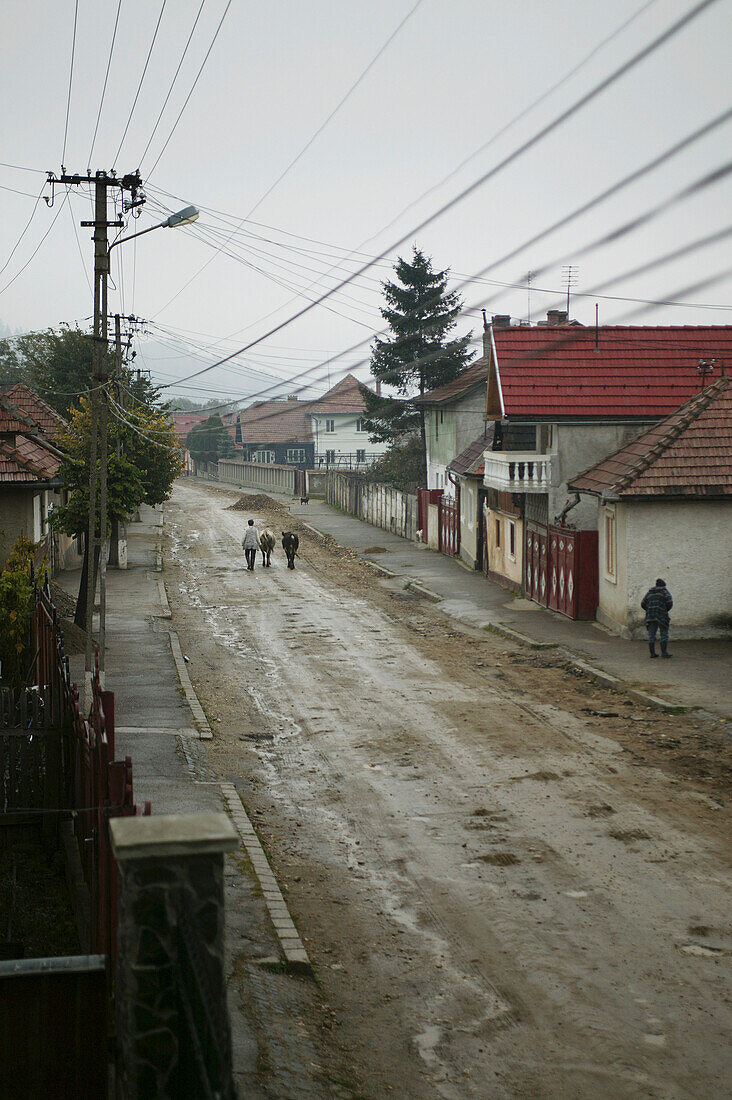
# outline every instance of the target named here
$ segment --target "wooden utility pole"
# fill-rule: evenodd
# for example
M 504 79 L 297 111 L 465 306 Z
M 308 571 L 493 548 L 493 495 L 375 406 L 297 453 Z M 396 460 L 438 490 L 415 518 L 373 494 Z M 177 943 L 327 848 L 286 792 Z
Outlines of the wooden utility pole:
M 84 619 L 87 634 L 85 660 L 85 708 L 90 707 L 95 645 L 93 631 L 94 606 L 97 572 L 96 563 L 101 558 L 100 581 L 100 669 L 103 681 L 106 601 L 106 558 L 103 552 L 106 539 L 107 501 L 107 385 L 108 331 L 107 290 L 109 270 L 108 227 L 124 228 L 124 220 L 108 221 L 108 189 L 114 187 L 131 192 L 131 200 L 124 205 L 126 209 L 141 205 L 145 197 L 137 197 L 141 187 L 139 171 L 120 178 L 102 171 L 95 174 L 75 175 L 63 172 L 59 178 L 50 172 L 48 181 L 52 188 L 58 183 L 68 186 L 76 186 L 93 183 L 95 189 L 94 220 L 80 223 L 94 228 L 94 303 L 93 360 L 90 397 L 89 503 L 86 542 L 86 603 Z M 97 498 L 99 494 L 100 512 L 99 534 L 97 534 Z

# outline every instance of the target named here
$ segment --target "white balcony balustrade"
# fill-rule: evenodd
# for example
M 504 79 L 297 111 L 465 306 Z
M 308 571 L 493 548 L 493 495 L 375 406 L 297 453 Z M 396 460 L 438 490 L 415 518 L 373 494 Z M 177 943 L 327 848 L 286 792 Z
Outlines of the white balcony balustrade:
M 551 489 L 552 456 L 539 454 L 532 452 L 502 452 L 486 451 L 484 457 L 484 485 L 499 491 L 525 493 L 546 493 Z

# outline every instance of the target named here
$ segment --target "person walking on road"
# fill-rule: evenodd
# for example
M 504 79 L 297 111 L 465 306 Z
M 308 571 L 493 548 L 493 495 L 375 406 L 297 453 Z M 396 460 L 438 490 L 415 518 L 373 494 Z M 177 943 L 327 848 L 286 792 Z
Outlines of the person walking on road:
M 255 566 L 256 554 L 260 546 L 260 536 L 253 519 L 249 519 L 247 528 L 242 543 L 242 547 L 244 551 L 248 570 L 253 571 Z
M 658 578 L 654 586 L 649 589 L 641 602 L 641 606 L 645 613 L 645 623 L 648 633 L 648 640 L 651 658 L 657 658 L 655 647 L 656 636 L 658 631 L 660 637 L 661 657 L 666 658 L 673 656 L 667 651 L 670 624 L 669 613 L 673 605 L 673 600 L 663 579 Z

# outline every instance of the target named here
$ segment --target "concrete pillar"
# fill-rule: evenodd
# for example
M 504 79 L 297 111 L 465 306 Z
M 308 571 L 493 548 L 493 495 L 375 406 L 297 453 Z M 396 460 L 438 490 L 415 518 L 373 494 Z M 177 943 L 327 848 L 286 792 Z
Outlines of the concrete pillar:
M 128 1100 L 183 1100 L 205 1094 L 199 1084 L 200 1061 L 205 1063 L 213 1092 L 227 1097 L 231 1069 L 231 1044 L 225 992 L 224 946 L 223 853 L 238 846 L 238 837 L 229 818 L 222 813 L 189 815 L 111 818 L 110 825 L 111 844 L 119 867 L 118 954 L 115 1005 L 117 1030 L 119 1093 Z M 199 1020 L 195 1036 L 191 1037 L 191 1020 Z M 207 1030 L 205 1019 L 214 1022 Z M 197 1061 L 196 1050 L 204 1052 Z

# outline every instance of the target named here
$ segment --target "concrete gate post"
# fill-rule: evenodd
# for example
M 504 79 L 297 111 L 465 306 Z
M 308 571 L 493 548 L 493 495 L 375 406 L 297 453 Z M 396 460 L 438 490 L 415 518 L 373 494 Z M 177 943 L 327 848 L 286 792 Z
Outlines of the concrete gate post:
M 191 1020 L 201 1015 L 184 1006 L 203 992 L 206 1016 L 216 1022 L 216 1051 L 222 1055 L 225 1074 L 231 1072 L 231 1042 L 226 1004 L 224 948 L 223 853 L 238 846 L 237 833 L 225 814 L 206 813 L 191 815 L 111 818 L 110 836 L 119 871 L 118 950 L 115 1007 L 118 1054 L 118 1094 L 128 1100 L 147 1100 L 154 1097 L 175 1100 L 197 1094 L 191 1072 L 197 1051 L 210 1049 L 210 1036 L 190 1037 Z M 193 966 L 187 945 L 194 939 Z M 213 1077 L 220 1073 L 214 1064 Z

